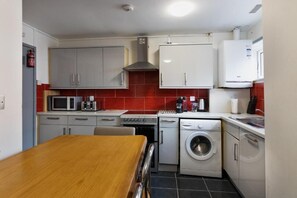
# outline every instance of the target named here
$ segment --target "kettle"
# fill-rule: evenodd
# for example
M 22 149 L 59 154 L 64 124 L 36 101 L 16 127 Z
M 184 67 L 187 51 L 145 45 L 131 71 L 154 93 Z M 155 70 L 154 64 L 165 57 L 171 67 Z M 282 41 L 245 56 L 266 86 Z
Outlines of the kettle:
M 205 111 L 205 100 L 203 99 L 199 99 L 199 104 L 198 111 Z

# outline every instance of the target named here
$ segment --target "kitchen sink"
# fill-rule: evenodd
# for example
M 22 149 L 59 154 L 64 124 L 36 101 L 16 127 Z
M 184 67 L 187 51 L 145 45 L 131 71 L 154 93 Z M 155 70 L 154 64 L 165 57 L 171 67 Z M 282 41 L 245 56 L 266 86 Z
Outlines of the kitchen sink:
M 246 124 L 256 127 L 260 128 L 264 128 L 265 126 L 265 121 L 264 117 L 246 117 L 244 118 L 234 118 L 237 120 L 245 124 Z

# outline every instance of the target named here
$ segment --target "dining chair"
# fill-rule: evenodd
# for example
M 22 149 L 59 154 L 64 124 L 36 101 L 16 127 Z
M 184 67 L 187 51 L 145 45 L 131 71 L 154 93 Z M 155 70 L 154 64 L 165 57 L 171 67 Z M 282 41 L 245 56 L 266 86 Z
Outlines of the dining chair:
M 146 156 L 144 161 L 143 166 L 141 170 L 141 178 L 139 179 L 140 185 L 141 183 L 144 189 L 144 197 L 146 198 L 150 198 L 151 196 L 151 172 L 150 170 L 152 157 L 155 149 L 154 144 L 150 144 L 148 148 Z
M 130 135 L 135 135 L 135 128 L 133 127 L 123 127 L 107 126 L 99 126 L 94 129 L 94 135 L 109 135 L 113 136 Z
M 140 183 L 138 183 L 136 187 L 136 189 L 134 193 L 133 194 L 132 198 L 142 198 L 143 190 L 143 185 Z

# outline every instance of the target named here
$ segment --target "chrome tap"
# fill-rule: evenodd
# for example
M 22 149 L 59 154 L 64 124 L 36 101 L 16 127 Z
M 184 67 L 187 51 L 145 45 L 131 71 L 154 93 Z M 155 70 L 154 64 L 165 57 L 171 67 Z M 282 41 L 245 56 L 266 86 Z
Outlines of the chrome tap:
M 257 112 L 257 111 L 262 113 L 263 115 L 264 116 L 265 116 L 265 112 L 260 109 L 255 109 L 255 112 Z

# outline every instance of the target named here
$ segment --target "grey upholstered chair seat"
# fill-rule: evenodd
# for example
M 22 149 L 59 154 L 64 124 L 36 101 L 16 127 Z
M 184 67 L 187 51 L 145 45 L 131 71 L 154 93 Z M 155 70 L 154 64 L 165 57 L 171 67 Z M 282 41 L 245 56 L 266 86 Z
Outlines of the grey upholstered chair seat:
M 96 127 L 94 130 L 94 135 L 109 135 L 113 136 L 130 135 L 135 135 L 135 128 L 133 127 L 122 127 L 106 126 L 99 126 L 101 127 Z

